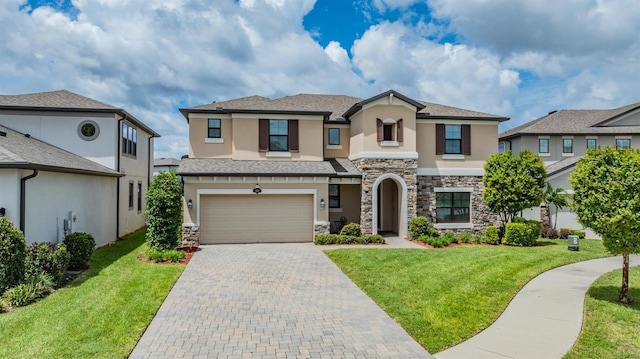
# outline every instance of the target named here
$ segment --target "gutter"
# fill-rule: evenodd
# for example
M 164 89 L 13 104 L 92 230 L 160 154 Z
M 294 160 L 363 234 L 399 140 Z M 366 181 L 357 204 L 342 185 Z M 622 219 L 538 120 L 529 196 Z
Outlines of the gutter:
M 35 177 L 39 174 L 37 169 L 33 169 L 33 173 L 30 175 L 21 178 L 20 189 L 20 215 L 19 226 L 24 235 L 25 230 L 26 204 L 26 181 Z

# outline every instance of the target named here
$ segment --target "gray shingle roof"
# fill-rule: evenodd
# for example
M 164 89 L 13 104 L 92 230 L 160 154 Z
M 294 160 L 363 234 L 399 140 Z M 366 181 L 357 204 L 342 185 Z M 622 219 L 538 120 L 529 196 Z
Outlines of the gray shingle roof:
M 577 163 L 583 156 L 572 156 L 574 157 L 569 157 L 560 161 L 550 164 L 546 166 L 547 176 L 549 176 L 565 170 L 569 168 L 574 167 Z
M 473 119 L 489 119 L 503 121 L 509 119 L 500 116 L 421 101 L 415 101 L 391 90 L 382 94 L 366 99 L 343 95 L 331 95 L 301 94 L 274 99 L 257 96 L 245 97 L 228 101 L 218 102 L 188 108 L 180 109 L 185 118 L 188 118 L 188 113 L 201 111 L 208 112 L 215 112 L 219 111 L 223 113 L 248 111 L 255 112 L 263 111 L 268 112 L 299 112 L 330 113 L 329 120 L 333 121 L 355 111 L 364 104 L 392 92 L 399 97 L 415 103 L 419 109 L 418 115 L 422 118 L 437 117 L 461 117 Z
M 155 158 L 154 161 L 154 166 L 177 166 L 180 164 L 180 160 L 173 158 Z
M 277 175 L 292 176 L 314 176 L 318 175 L 329 176 L 361 176 L 352 164 L 348 164 L 341 160 L 340 162 L 346 171 L 338 173 L 338 170 L 332 165 L 330 161 L 278 161 L 256 160 L 239 160 L 223 159 L 201 158 L 187 158 L 182 160 L 178 169 L 178 173 L 182 175 L 229 175 L 233 176 L 244 175 L 266 175 L 273 176 Z
M 79 111 L 108 113 L 112 112 L 128 118 L 129 120 L 156 138 L 161 136 L 145 124 L 124 110 L 113 106 L 72 92 L 67 90 L 54 91 L 16 95 L 0 95 L 0 109 L 19 110 L 69 111 Z
M 46 170 L 56 172 L 77 173 L 110 176 L 120 176 L 119 173 L 106 167 L 77 155 L 66 151 L 54 146 L 3 126 L 0 126 L 0 168 L 25 168 Z
M 500 138 L 507 138 L 525 134 L 609 134 L 640 133 L 640 126 L 598 126 L 599 124 L 613 119 L 621 115 L 640 108 L 640 102 L 618 108 L 605 110 L 561 110 L 547 115 L 504 132 L 499 135 Z

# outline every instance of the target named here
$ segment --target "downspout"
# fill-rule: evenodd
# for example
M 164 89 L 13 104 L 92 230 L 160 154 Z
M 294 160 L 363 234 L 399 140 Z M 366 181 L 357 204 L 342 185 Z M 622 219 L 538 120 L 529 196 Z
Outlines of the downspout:
M 148 179 L 147 188 L 149 188 L 153 174 L 153 168 L 151 164 L 152 154 L 153 156 L 151 149 L 151 144 L 153 137 L 152 133 L 148 139 L 148 167 L 147 165 L 148 173 Z
M 121 172 L 120 165 L 121 165 L 120 161 L 121 151 L 122 150 L 121 146 L 122 140 L 121 142 L 122 136 L 122 123 L 126 118 L 126 113 L 118 122 L 117 138 L 116 139 L 117 143 L 116 148 L 117 148 L 116 159 L 116 170 L 119 174 Z M 119 239 L 120 207 L 120 185 L 121 177 L 117 177 L 116 196 L 116 238 Z
M 39 174 L 37 169 L 33 169 L 33 173 L 30 175 L 21 178 L 20 189 L 20 216 L 19 225 L 20 229 L 24 234 L 25 230 L 26 202 L 26 181 L 35 177 Z

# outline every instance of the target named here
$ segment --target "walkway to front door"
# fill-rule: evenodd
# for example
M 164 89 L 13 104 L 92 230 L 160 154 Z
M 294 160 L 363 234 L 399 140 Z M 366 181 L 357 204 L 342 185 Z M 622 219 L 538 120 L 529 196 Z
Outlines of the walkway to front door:
M 266 244 L 201 246 L 172 290 L 149 327 L 132 353 L 131 358 L 410 358 L 432 358 L 426 351 L 354 284 L 313 244 Z

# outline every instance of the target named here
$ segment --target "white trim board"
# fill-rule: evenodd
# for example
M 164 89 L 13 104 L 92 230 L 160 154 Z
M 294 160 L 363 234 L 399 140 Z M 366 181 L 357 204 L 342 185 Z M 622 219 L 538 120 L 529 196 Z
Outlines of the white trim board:
M 417 176 L 484 176 L 484 168 L 417 168 Z
M 418 159 L 418 152 L 372 152 L 366 151 L 368 152 L 360 152 L 349 156 L 349 160 L 366 159 Z

